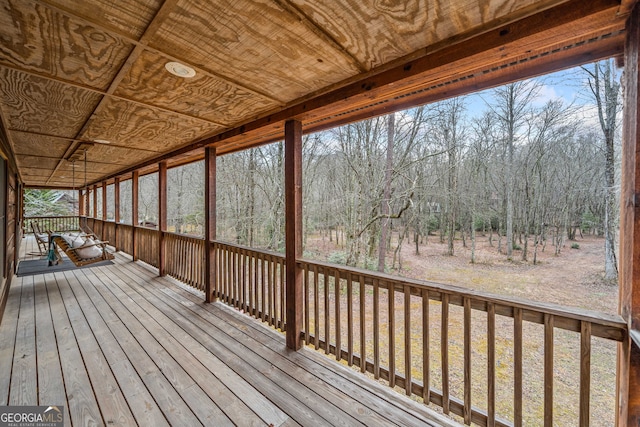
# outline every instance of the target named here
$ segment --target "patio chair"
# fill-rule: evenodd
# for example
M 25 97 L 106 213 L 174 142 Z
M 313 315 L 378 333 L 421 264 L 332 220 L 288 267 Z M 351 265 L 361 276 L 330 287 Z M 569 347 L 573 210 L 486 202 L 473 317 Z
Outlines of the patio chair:
M 41 231 L 39 225 L 38 221 L 31 221 L 31 227 L 37 243 L 40 255 L 46 255 L 48 250 L 49 242 L 49 234 Z

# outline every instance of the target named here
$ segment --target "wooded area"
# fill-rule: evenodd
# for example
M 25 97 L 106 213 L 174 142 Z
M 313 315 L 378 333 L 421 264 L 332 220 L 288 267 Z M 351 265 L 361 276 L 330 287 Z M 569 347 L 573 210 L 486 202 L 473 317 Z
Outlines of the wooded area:
M 617 278 L 615 251 L 618 219 L 618 174 L 620 73 L 610 60 L 574 70 L 567 85 L 582 84 L 579 98 L 571 104 L 557 97 L 543 100 L 544 79 L 527 80 L 488 90 L 472 98 L 457 98 L 304 136 L 303 154 L 304 243 L 311 234 L 336 242 L 341 249 L 330 254 L 327 260 L 371 269 L 402 268 L 402 246 L 411 240 L 417 254 L 421 245 L 434 238 L 446 244 L 448 255 L 454 255 L 454 238 L 471 247 L 471 262 L 475 262 L 476 233 L 482 233 L 507 258 L 537 263 L 537 252 L 544 249 L 559 252 L 581 232 L 605 236 L 607 278 Z M 284 142 L 280 142 L 218 157 L 218 238 L 239 244 L 279 251 L 284 251 Z M 168 226 L 171 231 L 202 236 L 204 223 L 204 161 L 168 169 Z M 139 224 L 155 227 L 158 219 L 157 173 L 139 177 Z M 131 223 L 131 181 L 120 181 L 121 222 Z M 107 220 L 113 220 L 113 185 L 107 185 Z M 102 218 L 102 188 L 97 187 L 97 217 Z M 305 246 L 305 257 L 317 257 L 313 247 Z
M 620 94 L 619 75 L 612 62 L 603 62 L 574 71 L 576 80 L 582 79 L 581 98 L 571 104 L 557 98 L 540 101 L 544 85 L 543 80 L 528 80 L 496 88 L 481 94 L 482 108 L 470 104 L 469 98 L 459 98 L 355 123 L 304 137 L 304 237 L 320 233 L 324 238 L 337 241 L 343 251 L 332 253 L 329 260 L 374 269 L 378 267 L 379 249 L 393 255 L 386 268 L 401 268 L 401 244 L 411 240 L 419 252 L 419 245 L 433 238 L 447 243 L 448 253 L 454 255 L 453 239 L 460 239 L 472 248 L 470 261 L 474 262 L 475 233 L 484 233 L 505 257 L 536 263 L 538 251 L 544 248 L 558 252 L 581 232 L 606 236 L 608 267 L 614 268 L 618 215 L 618 195 L 619 98 Z M 283 251 L 284 238 L 283 143 L 278 143 L 220 157 L 218 161 L 218 237 L 240 244 Z M 314 257 L 314 247 L 305 247 L 305 256 Z

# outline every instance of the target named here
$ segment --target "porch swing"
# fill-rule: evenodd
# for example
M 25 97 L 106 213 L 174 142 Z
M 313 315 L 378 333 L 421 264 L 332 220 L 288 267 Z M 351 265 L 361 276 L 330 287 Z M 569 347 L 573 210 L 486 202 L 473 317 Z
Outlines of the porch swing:
M 108 241 L 99 241 L 93 233 L 84 233 L 81 226 L 80 228 L 81 232 L 77 234 L 70 234 L 66 235 L 58 234 L 50 234 L 49 238 L 48 265 L 50 266 L 58 264 L 62 260 L 61 251 L 73 262 L 76 267 L 81 267 L 95 263 L 115 259 L 114 255 L 107 250 Z M 86 171 L 87 159 L 86 147 L 84 150 L 84 187 L 86 193 L 87 189 Z M 75 190 L 75 158 L 72 161 L 72 173 L 73 187 Z M 75 192 L 74 194 L 74 208 L 75 206 Z

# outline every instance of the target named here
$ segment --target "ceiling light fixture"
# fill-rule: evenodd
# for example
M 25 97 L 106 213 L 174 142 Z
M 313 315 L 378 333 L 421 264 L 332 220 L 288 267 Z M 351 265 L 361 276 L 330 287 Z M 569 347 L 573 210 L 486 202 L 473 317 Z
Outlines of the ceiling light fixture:
M 101 139 L 94 139 L 93 142 L 103 144 L 110 144 L 111 142 L 112 141 Z
M 172 74 L 179 77 L 185 78 L 189 78 L 194 77 L 196 73 L 194 69 L 190 67 L 180 63 L 176 62 L 169 62 L 165 64 L 166 70 Z

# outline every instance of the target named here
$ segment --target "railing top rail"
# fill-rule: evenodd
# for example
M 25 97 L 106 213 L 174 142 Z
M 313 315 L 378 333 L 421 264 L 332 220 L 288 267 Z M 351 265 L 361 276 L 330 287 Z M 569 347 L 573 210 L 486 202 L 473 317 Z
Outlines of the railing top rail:
M 258 249 L 229 242 L 217 240 L 212 240 L 212 243 L 223 246 L 225 246 L 242 250 L 253 252 L 260 254 L 283 259 L 285 255 L 282 253 L 262 249 Z
M 28 219 L 56 219 L 81 218 L 76 215 L 63 215 L 61 216 L 26 216 L 23 218 Z
M 623 335 L 627 333 L 627 325 L 620 316 L 574 307 L 568 307 L 557 304 L 531 301 L 515 297 L 507 297 L 486 292 L 463 288 L 458 286 L 401 277 L 332 263 L 305 259 L 299 259 L 298 263 L 318 266 L 322 269 L 326 269 L 354 276 L 362 276 L 366 284 L 372 284 L 376 279 L 382 287 L 386 287 L 386 283 L 392 283 L 396 289 L 402 291 L 403 287 L 407 285 L 418 290 L 422 289 L 439 294 L 445 294 L 462 299 L 467 298 L 484 304 L 491 303 L 500 306 L 519 309 L 542 314 L 547 314 L 576 321 L 585 321 L 621 331 L 617 336 L 621 339 Z

